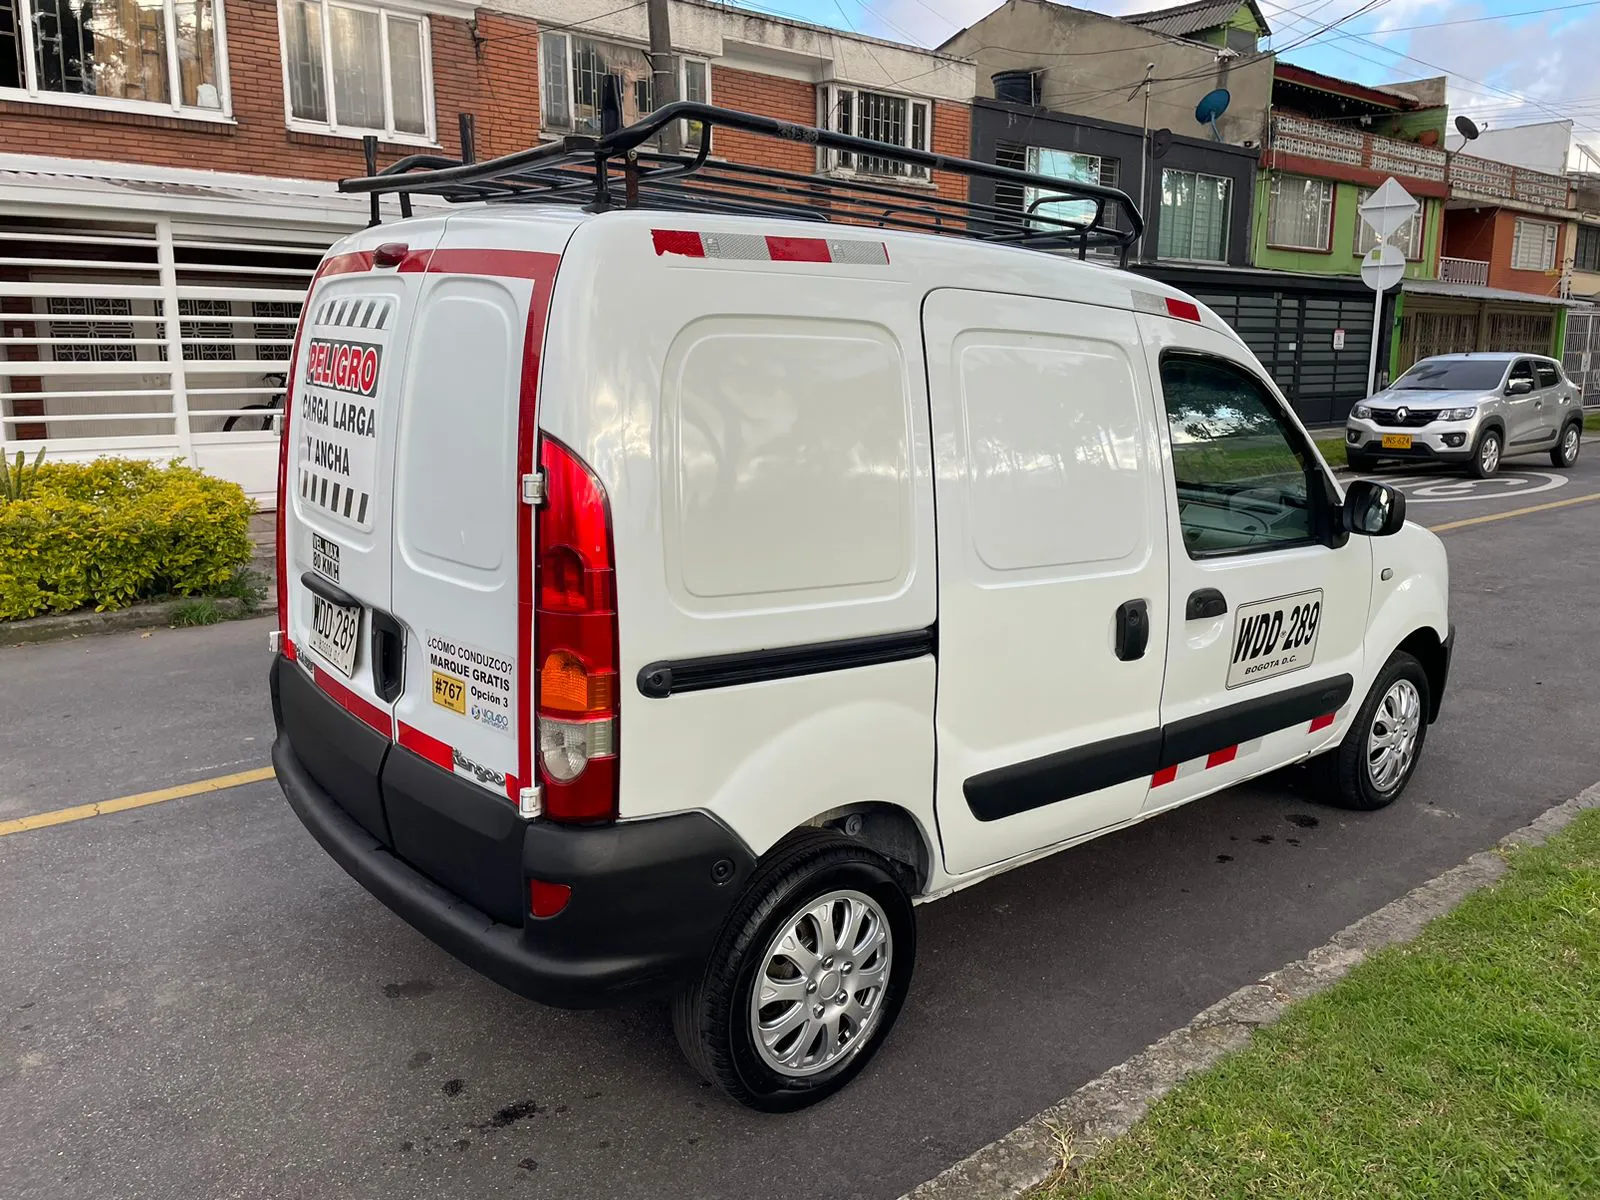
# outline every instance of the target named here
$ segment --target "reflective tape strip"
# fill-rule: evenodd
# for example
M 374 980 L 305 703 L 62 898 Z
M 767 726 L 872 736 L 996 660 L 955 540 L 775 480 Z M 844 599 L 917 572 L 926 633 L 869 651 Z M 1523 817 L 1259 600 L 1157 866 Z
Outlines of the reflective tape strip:
M 454 771 L 454 754 L 451 746 L 403 722 L 398 722 L 398 744 L 447 771 Z
M 1337 717 L 1337 713 L 1330 713 L 1316 718 L 1311 721 L 1308 732 L 1315 733 L 1332 726 L 1335 722 Z
M 1264 742 L 1264 738 L 1258 738 L 1216 750 L 1207 755 L 1162 768 L 1152 775 L 1150 785 L 1152 789 L 1249 757 L 1260 751 Z
M 861 266 L 887 266 L 890 261 L 885 243 L 865 240 L 767 235 L 732 232 L 704 233 L 693 231 L 655 229 L 651 231 L 653 248 L 658 256 L 671 254 L 694 258 L 711 258 L 728 261 L 809 262 Z

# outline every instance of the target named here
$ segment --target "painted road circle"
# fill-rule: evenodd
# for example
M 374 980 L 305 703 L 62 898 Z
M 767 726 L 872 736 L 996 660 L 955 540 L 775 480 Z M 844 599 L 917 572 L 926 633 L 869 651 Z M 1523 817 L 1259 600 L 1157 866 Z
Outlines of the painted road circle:
M 1559 488 L 1568 484 L 1569 476 L 1548 472 L 1525 472 L 1503 472 L 1485 479 L 1442 474 L 1369 477 L 1396 487 L 1406 495 L 1409 504 L 1468 502 L 1518 501 L 1525 497 Z

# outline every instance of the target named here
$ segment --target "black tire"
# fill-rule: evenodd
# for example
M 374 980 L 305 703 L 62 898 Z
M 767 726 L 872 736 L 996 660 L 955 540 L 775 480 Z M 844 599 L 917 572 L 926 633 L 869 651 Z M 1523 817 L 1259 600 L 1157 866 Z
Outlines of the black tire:
M 1431 693 L 1427 674 L 1418 660 L 1405 651 L 1396 651 L 1382 670 L 1340 745 L 1319 757 L 1312 765 L 1320 774 L 1319 784 L 1323 799 L 1331 805 L 1352 810 L 1369 811 L 1380 809 L 1394 802 L 1404 791 L 1421 757 L 1428 727 L 1428 715 L 1431 710 Z M 1394 685 L 1402 679 L 1409 680 L 1416 690 L 1420 711 L 1414 746 L 1409 763 L 1397 779 L 1381 790 L 1375 783 L 1368 751 L 1368 737 L 1385 696 Z
M 803 1108 L 834 1094 L 864 1069 L 888 1035 L 902 1007 L 915 963 L 915 921 L 910 898 L 893 865 L 862 845 L 835 834 L 807 830 L 780 844 L 758 871 L 728 921 L 699 978 L 679 992 L 672 1005 L 674 1029 L 689 1064 L 733 1099 L 760 1111 L 785 1112 Z M 836 891 L 856 891 L 875 901 L 888 921 L 888 975 L 866 1038 L 831 1067 L 803 1078 L 782 1074 L 763 1060 L 750 1027 L 750 1000 L 770 942 L 812 902 Z
M 1365 474 L 1375 472 L 1378 466 L 1379 460 L 1374 456 L 1347 450 L 1346 454 L 1347 464 L 1350 470 L 1357 473 Z
M 1582 420 L 1570 421 L 1563 429 L 1557 445 L 1550 453 L 1551 462 L 1557 468 L 1568 469 L 1576 463 L 1581 448 L 1582 432 Z
M 1499 469 L 1503 458 L 1504 446 L 1503 436 L 1497 428 L 1488 428 L 1481 434 L 1474 449 L 1473 456 L 1467 465 L 1467 471 L 1472 477 L 1482 479 L 1492 477 Z M 1487 449 L 1492 445 L 1492 451 Z

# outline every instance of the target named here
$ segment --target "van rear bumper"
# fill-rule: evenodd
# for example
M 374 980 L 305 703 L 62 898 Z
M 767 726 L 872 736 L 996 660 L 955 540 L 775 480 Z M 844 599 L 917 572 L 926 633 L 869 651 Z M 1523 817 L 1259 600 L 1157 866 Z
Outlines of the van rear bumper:
M 566 826 L 539 820 L 523 822 L 520 891 L 526 897 L 530 879 L 566 884 L 573 890 L 566 908 L 551 918 L 525 917 L 521 926 L 499 922 L 407 862 L 347 810 L 307 768 L 325 747 L 297 747 L 285 727 L 283 705 L 306 705 L 316 710 L 291 723 L 298 737 L 337 742 L 360 737 L 365 727 L 308 683 L 300 669 L 279 656 L 271 671 L 278 732 L 271 754 L 277 777 L 291 808 L 327 853 L 381 902 L 453 956 L 512 991 L 545 1004 L 570 1008 L 598 1007 L 668 990 L 701 968 L 731 908 L 754 869 L 756 859 L 738 837 L 707 813 L 693 813 L 599 826 Z M 353 798 L 359 806 L 369 791 L 398 768 L 410 793 L 424 779 L 434 811 L 473 813 L 488 794 L 478 785 L 444 771 L 402 747 L 390 745 L 375 780 L 366 781 Z

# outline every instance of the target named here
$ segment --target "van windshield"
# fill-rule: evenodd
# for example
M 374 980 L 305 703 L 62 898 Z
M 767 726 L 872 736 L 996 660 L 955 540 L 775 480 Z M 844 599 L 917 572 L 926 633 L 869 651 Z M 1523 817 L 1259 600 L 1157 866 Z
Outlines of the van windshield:
M 1414 366 L 1391 386 L 1397 390 L 1425 390 L 1448 391 L 1488 390 L 1498 387 L 1506 369 L 1504 360 L 1424 360 Z

